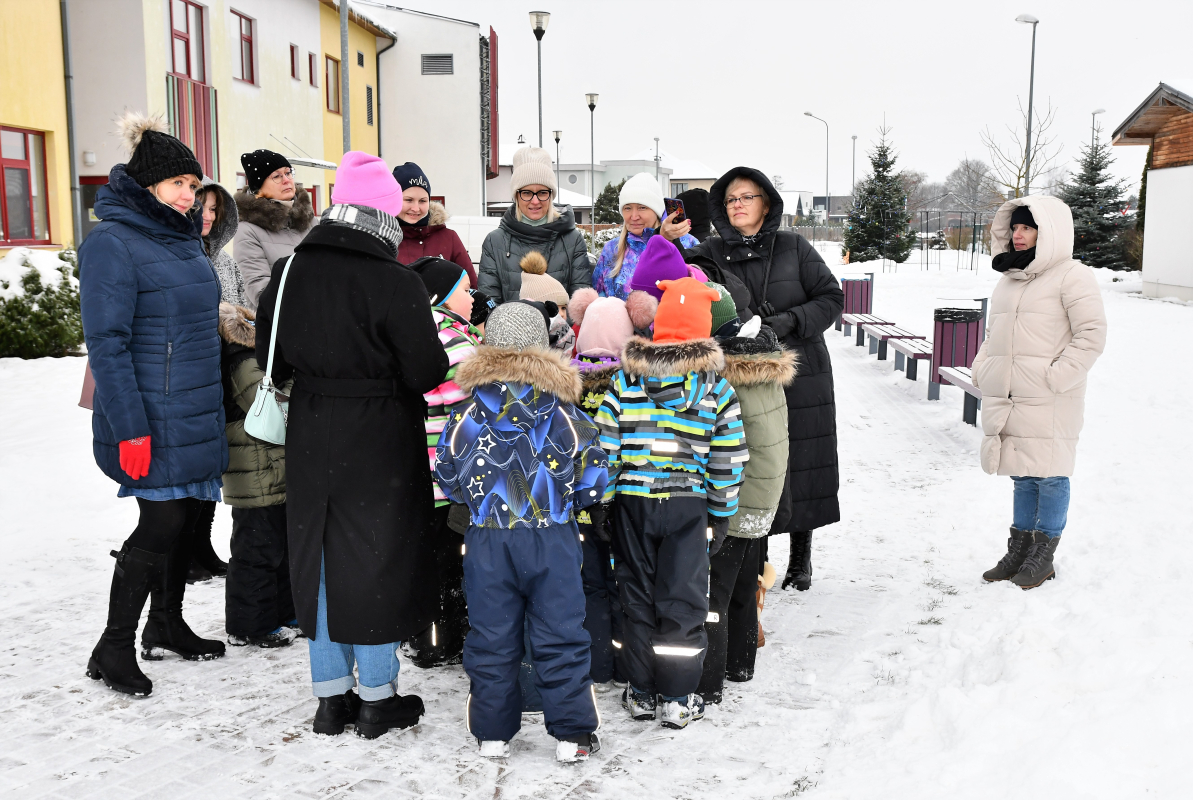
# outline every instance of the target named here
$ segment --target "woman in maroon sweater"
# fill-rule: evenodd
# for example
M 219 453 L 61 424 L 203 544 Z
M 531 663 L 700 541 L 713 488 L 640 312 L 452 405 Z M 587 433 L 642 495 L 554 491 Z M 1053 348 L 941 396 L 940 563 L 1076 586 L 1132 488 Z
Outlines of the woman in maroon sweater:
M 403 235 L 399 248 L 397 258 L 400 263 L 408 265 L 425 256 L 434 256 L 456 263 L 467 272 L 471 288 L 476 288 L 477 280 L 476 273 L 467 250 L 457 234 L 445 226 L 449 215 L 441 203 L 431 201 L 429 180 L 419 166 L 413 162 L 407 162 L 393 169 L 393 174 L 403 193 L 403 205 L 399 219 Z

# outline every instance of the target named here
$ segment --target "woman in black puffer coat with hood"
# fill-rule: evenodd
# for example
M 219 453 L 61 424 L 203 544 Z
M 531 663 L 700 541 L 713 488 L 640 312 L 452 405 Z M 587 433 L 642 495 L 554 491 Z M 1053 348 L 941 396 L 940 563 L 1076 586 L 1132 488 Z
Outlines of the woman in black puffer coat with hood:
M 823 333 L 843 310 L 844 294 L 818 252 L 799 233 L 779 229 L 784 201 L 762 171 L 737 166 L 720 177 L 710 190 L 709 213 L 718 234 L 684 253 L 693 263 L 715 265 L 714 270 L 739 279 L 749 291 L 748 310 L 763 317 L 763 323 L 773 329 L 787 349 L 795 352 L 799 367 L 795 378 L 786 389 L 790 442 L 788 468 L 782 498 L 770 534 L 789 532 L 792 551 L 783 587 L 809 588 L 811 575 L 810 541 L 812 530 L 840 520 L 838 493 L 839 481 L 832 368 Z

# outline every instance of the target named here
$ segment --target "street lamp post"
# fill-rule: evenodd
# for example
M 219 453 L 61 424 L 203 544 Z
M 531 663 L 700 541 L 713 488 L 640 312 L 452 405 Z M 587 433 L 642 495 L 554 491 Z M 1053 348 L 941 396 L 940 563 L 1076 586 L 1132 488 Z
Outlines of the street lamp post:
M 656 165 L 656 182 L 659 178 L 660 157 L 659 156 L 659 137 L 654 137 L 654 141 L 656 145 L 656 154 L 654 158 Z
M 557 151 L 556 158 L 556 174 L 557 188 L 560 184 L 560 143 L 562 131 L 556 129 L 553 133 Z
M 857 136 L 852 134 L 852 164 L 851 187 L 851 196 L 856 194 L 856 144 Z
M 1091 151 L 1096 143 L 1096 116 L 1100 114 L 1105 113 L 1106 109 L 1100 108 L 1091 112 Z
M 541 41 L 547 29 L 549 23 L 550 13 L 543 11 L 529 11 L 530 24 L 537 41 L 538 71 L 538 144 L 541 149 L 543 145 L 542 108 L 542 74 Z
M 1016 17 L 1016 22 L 1032 25 L 1032 43 L 1029 94 L 1029 102 L 1027 116 L 1024 180 L 1024 196 L 1028 195 L 1030 187 L 1031 147 L 1031 135 L 1034 92 L 1034 71 L 1036 40 L 1036 31 L 1039 20 L 1032 15 L 1022 14 Z
M 595 127 L 595 108 L 599 97 L 598 93 L 586 93 L 586 99 L 590 113 L 590 190 L 592 207 L 591 208 L 591 231 L 595 247 L 595 223 L 596 217 L 595 200 L 596 196 L 595 189 L 595 139 L 594 135 Z
M 825 223 L 829 223 L 829 217 L 831 209 L 831 195 L 829 191 L 829 126 L 826 120 L 817 117 L 809 111 L 804 111 L 805 115 L 822 122 L 826 127 L 826 180 L 825 213 Z

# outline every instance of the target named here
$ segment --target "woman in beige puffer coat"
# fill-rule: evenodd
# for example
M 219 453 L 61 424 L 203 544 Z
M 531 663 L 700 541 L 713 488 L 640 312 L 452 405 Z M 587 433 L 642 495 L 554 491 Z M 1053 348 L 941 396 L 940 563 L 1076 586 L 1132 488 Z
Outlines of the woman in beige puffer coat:
M 986 473 L 1011 476 L 1015 482 L 1014 519 L 1006 556 L 983 576 L 987 581 L 1008 580 L 1027 590 L 1055 576 L 1053 556 L 1065 525 L 1078 436 L 1082 427 L 1087 374 L 1105 347 L 1107 324 L 1100 290 L 1090 269 L 1073 258 L 1073 223 L 1070 208 L 1053 196 L 1032 196 L 1008 201 L 997 212 L 991 231 L 994 269 L 1004 274 L 992 294 L 988 334 L 972 365 L 973 380 L 983 394 L 981 464 Z

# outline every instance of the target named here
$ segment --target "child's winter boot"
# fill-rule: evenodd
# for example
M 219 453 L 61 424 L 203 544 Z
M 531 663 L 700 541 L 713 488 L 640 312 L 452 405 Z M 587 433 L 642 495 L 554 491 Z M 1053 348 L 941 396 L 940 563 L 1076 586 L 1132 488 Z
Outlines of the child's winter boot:
M 597 732 L 562 738 L 557 741 L 556 760 L 562 763 L 572 763 L 586 761 L 590 755 L 600 750 L 600 741 Z
M 496 740 L 483 741 L 479 740 L 479 750 L 481 757 L 488 758 L 508 758 L 510 754 L 510 749 L 508 741 Z
M 652 720 L 656 718 L 657 698 L 653 693 L 639 691 L 628 685 L 623 691 L 622 704 L 630 713 L 633 720 Z
M 662 698 L 660 713 L 660 720 L 664 726 L 676 729 L 682 729 L 690 722 L 704 718 L 705 706 L 703 698 L 698 694 L 693 693 L 684 698 L 678 700 Z

